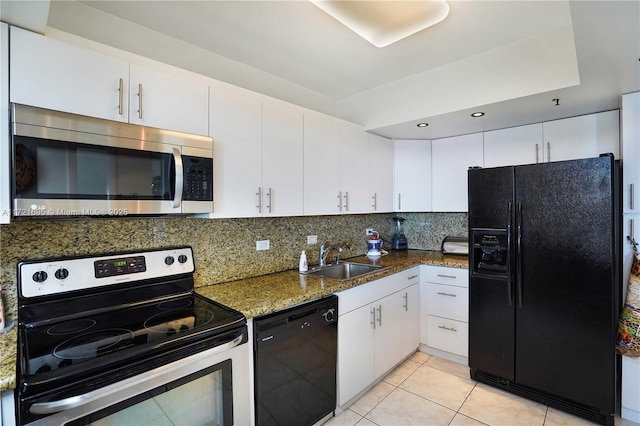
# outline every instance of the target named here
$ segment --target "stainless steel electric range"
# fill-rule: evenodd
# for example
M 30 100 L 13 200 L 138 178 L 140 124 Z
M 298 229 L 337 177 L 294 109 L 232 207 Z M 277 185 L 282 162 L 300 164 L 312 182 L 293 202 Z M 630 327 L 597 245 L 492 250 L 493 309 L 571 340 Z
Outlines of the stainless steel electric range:
M 19 423 L 32 425 L 49 424 L 64 425 L 91 424 L 99 419 L 101 424 L 162 424 L 165 420 L 174 424 L 247 424 L 251 421 L 249 379 L 251 352 L 248 348 L 246 319 L 242 313 L 200 296 L 194 290 L 194 261 L 191 247 L 176 247 L 156 250 L 20 262 L 18 266 L 19 307 L 18 314 L 19 331 L 18 382 L 16 397 Z

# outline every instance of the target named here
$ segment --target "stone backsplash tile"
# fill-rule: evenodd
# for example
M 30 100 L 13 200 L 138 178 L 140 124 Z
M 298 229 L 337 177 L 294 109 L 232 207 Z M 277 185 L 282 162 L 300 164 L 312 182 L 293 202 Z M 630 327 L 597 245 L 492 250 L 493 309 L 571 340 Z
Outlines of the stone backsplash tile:
M 177 217 L 147 218 L 40 220 L 26 220 L 0 226 L 0 277 L 4 282 L 2 295 L 8 317 L 15 318 L 17 307 L 16 265 L 21 260 L 104 253 L 185 245 L 193 246 L 196 265 L 195 282 L 198 287 L 297 268 L 300 252 L 306 250 L 309 264 L 318 264 L 318 246 L 325 241 L 351 247 L 343 252 L 342 258 L 358 256 L 366 252 L 365 228 L 375 228 L 386 243 L 384 248 L 389 248 L 394 229 L 393 213 L 376 214 L 272 218 L 210 219 Z M 466 214 L 436 213 L 404 213 L 400 215 L 406 218 L 405 231 L 411 249 L 438 250 L 445 235 L 466 235 Z M 256 240 L 270 240 L 270 250 L 256 252 Z M 318 235 L 318 244 L 306 245 L 306 235 Z

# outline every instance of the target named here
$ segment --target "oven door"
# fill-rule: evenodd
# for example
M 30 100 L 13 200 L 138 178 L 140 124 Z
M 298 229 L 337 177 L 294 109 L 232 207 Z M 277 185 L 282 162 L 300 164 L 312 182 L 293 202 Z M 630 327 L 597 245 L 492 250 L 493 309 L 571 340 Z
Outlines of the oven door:
M 246 328 L 242 335 L 229 342 L 102 388 L 91 390 L 86 393 L 50 401 L 33 403 L 27 408 L 31 413 L 45 416 L 28 425 L 108 425 L 119 426 L 127 424 L 141 425 L 146 424 L 160 425 L 165 424 L 214 425 L 251 424 L 250 410 L 251 402 L 250 383 L 251 351 L 248 344 L 243 343 L 246 339 Z

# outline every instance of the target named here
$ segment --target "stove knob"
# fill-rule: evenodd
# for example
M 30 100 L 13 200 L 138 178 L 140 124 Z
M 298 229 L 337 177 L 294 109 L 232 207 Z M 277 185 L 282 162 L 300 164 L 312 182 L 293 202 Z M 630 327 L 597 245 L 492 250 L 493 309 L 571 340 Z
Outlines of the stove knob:
M 55 271 L 55 277 L 60 280 L 65 279 L 69 276 L 69 271 L 65 268 L 61 268 Z
M 324 319 L 328 322 L 330 322 L 334 321 L 335 317 L 335 309 L 333 308 L 329 309 L 323 314 Z
M 33 281 L 40 283 L 44 282 L 48 277 L 48 274 L 44 271 L 36 271 L 32 276 Z
M 164 261 L 166 265 L 171 265 L 173 264 L 175 260 L 173 256 L 169 256 L 165 257 Z
M 188 259 L 186 255 L 179 255 L 178 259 L 179 263 L 183 264 L 187 262 Z

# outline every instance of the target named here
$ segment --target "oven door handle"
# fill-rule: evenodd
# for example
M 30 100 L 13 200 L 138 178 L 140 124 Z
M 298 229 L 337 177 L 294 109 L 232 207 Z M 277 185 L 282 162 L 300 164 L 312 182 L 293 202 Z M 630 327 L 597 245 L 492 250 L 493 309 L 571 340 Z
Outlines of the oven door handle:
M 69 397 L 59 400 L 46 402 L 34 403 L 28 410 L 33 414 L 50 414 L 79 407 L 90 403 L 100 399 L 117 393 L 121 393 L 125 390 L 132 388 L 140 387 L 139 392 L 140 393 L 150 390 L 168 383 L 163 377 L 173 371 L 184 367 L 184 362 L 181 360 L 166 366 L 147 372 L 139 374 L 130 378 L 81 395 Z M 238 346 L 243 340 L 244 334 L 242 333 L 230 341 L 205 351 L 201 352 L 190 357 L 188 363 L 193 363 L 197 357 L 209 358 Z

